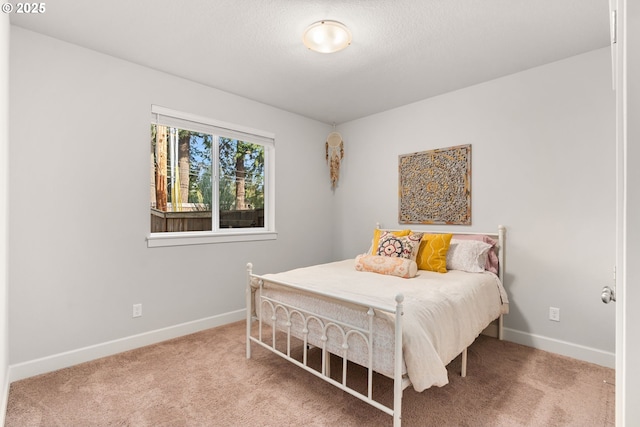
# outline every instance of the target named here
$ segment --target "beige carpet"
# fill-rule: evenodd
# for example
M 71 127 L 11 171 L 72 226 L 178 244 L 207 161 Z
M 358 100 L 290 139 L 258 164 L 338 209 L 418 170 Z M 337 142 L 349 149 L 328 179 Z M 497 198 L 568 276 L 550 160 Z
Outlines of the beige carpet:
M 5 427 L 53 426 L 391 426 L 392 420 L 390 416 L 339 390 L 254 344 L 253 359 L 245 359 L 244 324 L 240 322 L 13 383 L 10 390 Z M 614 370 L 482 336 L 469 348 L 468 377 L 460 378 L 460 357 L 449 365 L 449 385 L 417 393 L 411 388 L 405 389 L 403 403 L 403 426 L 614 426 Z M 392 381 L 376 376 L 374 394 L 387 403 L 392 397 Z M 339 360 L 335 361 L 335 371 L 339 371 Z

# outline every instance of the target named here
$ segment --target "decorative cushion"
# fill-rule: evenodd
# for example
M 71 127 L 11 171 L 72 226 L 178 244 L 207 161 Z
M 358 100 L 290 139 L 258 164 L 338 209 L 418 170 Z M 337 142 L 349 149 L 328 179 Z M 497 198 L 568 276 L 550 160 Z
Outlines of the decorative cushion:
M 376 255 L 378 247 L 381 234 L 386 232 L 378 228 L 374 229 L 372 244 L 370 250 L 367 252 L 372 255 Z M 395 236 L 400 237 L 409 235 L 412 232 L 409 228 L 404 230 L 399 230 L 390 232 Z
M 464 240 L 452 239 L 450 245 L 449 251 L 446 259 L 447 267 L 452 270 L 460 270 L 470 272 L 481 272 L 485 271 L 485 266 L 487 262 L 487 258 L 492 245 L 478 240 Z
M 416 260 L 419 269 L 443 273 L 447 273 L 447 254 L 452 236 L 452 234 L 424 234 L 422 238 Z
M 355 268 L 359 271 L 365 271 L 388 275 L 392 275 L 404 278 L 414 278 L 418 269 L 415 261 L 406 258 L 372 255 L 361 255 L 355 258 Z
M 485 235 L 454 234 L 453 239 L 460 240 L 475 240 L 484 242 L 489 244 L 492 246 L 488 253 L 487 260 L 484 269 L 498 275 L 499 267 L 499 259 L 497 253 L 498 248 L 496 246 L 498 242 L 489 236 Z
M 418 250 L 423 233 L 415 233 L 411 232 L 407 235 L 403 236 L 396 236 L 393 232 L 383 231 L 379 239 L 377 248 L 374 255 L 405 258 L 415 261 Z

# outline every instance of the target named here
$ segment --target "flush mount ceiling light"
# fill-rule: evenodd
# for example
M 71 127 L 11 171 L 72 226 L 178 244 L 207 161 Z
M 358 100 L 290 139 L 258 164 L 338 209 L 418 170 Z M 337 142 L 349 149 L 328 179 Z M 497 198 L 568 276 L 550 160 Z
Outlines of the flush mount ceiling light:
M 324 20 L 311 24 L 305 31 L 303 35 L 303 41 L 306 47 L 314 51 L 324 53 L 331 53 L 339 51 L 350 45 L 352 38 L 351 33 L 345 25 L 336 21 Z

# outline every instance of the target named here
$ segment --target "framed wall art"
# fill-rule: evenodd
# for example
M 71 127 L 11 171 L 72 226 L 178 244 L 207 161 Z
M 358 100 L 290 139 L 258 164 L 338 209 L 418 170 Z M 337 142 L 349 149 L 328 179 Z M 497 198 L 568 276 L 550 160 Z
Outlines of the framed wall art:
M 438 224 L 471 225 L 471 144 L 400 155 L 399 158 L 399 224 Z

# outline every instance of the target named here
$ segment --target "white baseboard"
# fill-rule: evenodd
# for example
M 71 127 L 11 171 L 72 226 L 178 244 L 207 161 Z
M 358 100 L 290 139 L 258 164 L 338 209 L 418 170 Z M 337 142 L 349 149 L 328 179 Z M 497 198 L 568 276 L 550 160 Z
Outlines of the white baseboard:
M 57 370 L 111 355 L 164 341 L 193 333 L 245 319 L 246 309 L 240 310 L 180 324 L 127 337 L 94 345 L 9 366 L 8 383 L 41 374 Z
M 508 328 L 504 328 L 504 340 L 513 342 L 546 351 L 570 357 L 610 368 L 615 368 L 615 353 L 592 348 L 568 342 L 516 330 Z
M 2 426 L 8 397 L 10 383 L 15 381 L 82 363 L 182 336 L 245 319 L 246 313 L 245 308 L 236 311 L 180 324 L 74 350 L 9 366 L 9 370 L 6 383 L 2 385 L 4 389 L 3 399 L 0 403 L 0 424 Z M 605 351 L 508 328 L 504 328 L 504 339 L 509 341 L 611 368 L 615 368 L 615 353 Z

